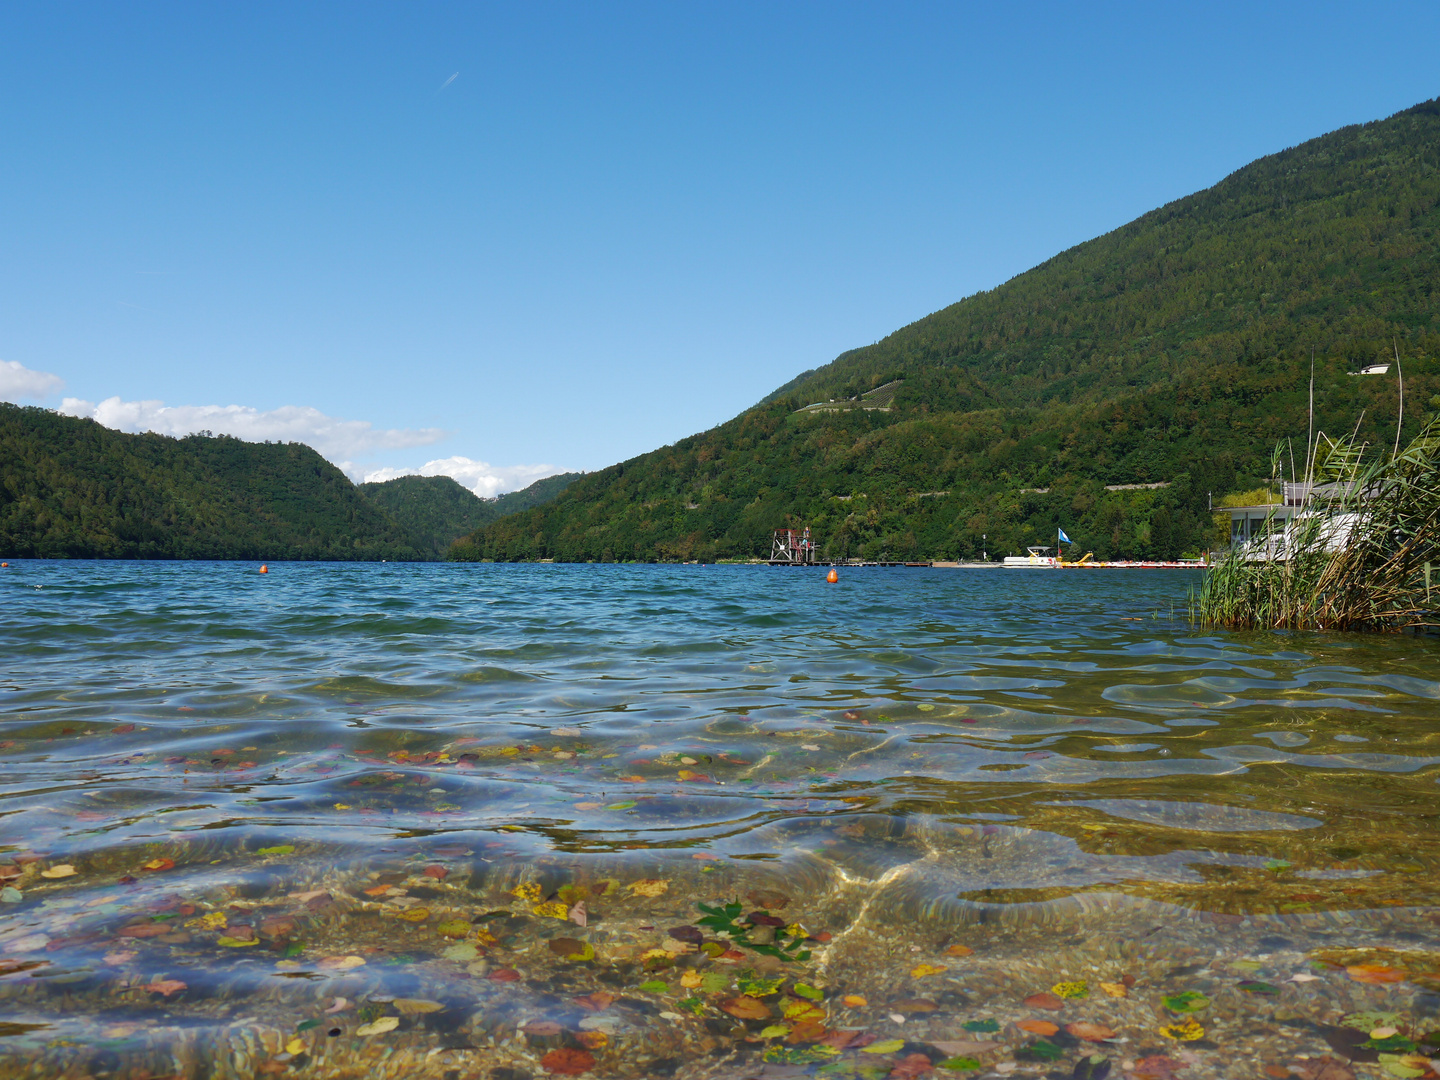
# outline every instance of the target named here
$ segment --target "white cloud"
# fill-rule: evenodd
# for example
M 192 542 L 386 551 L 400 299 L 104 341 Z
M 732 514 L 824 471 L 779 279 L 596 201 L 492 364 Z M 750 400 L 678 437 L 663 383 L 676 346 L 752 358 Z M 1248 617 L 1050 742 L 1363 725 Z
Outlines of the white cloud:
M 231 435 L 249 441 L 294 441 L 304 443 L 353 474 L 352 458 L 370 456 L 377 451 L 409 448 L 433 444 L 448 436 L 442 429 L 376 429 L 370 422 L 332 418 L 311 407 L 284 406 L 268 411 L 237 405 L 167 406 L 159 400 L 125 401 L 116 396 L 97 403 L 65 397 L 58 411 L 69 415 L 93 418 L 106 427 L 129 432 L 147 431 L 178 437 L 202 431 Z
M 368 482 L 384 481 L 407 475 L 437 476 L 442 475 L 450 476 L 482 498 L 492 498 L 499 494 L 523 488 L 537 480 L 567 470 L 551 465 L 523 465 L 499 467 L 463 456 L 455 456 L 428 462 L 417 468 L 395 468 L 387 467 L 363 472 L 363 481 Z
M 17 403 L 21 399 L 40 399 L 60 391 L 65 385 L 64 380 L 54 374 L 31 370 L 15 361 L 0 361 L 0 400 Z
M 552 465 L 522 465 L 502 467 L 461 456 L 432 460 L 416 468 L 378 467 L 355 460 L 375 457 L 380 452 L 430 445 L 447 437 L 448 433 L 439 429 L 375 429 L 370 422 L 333 418 L 311 407 L 285 406 L 266 411 L 239 405 L 167 406 L 159 400 L 126 401 L 117 396 L 97 403 L 66 397 L 58 410 L 69 415 L 92 418 L 107 427 L 130 432 L 148 431 L 178 437 L 202 431 L 231 435 L 250 441 L 293 441 L 308 444 L 356 481 L 382 481 L 405 475 L 449 475 L 484 499 L 519 489 L 543 477 L 566 471 Z M 23 370 L 19 371 L 38 380 L 53 380 L 55 390 L 62 384 L 57 377 Z M 0 381 L 8 370 L 0 365 Z

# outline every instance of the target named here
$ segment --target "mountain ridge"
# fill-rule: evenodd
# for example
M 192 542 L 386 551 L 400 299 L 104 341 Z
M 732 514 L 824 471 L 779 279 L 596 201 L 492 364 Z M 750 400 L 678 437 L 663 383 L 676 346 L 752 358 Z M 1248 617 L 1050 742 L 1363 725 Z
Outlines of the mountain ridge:
M 1440 98 L 1365 124 L 1352 125 L 1258 159 L 1218 181 L 1060 253 L 990 290 L 979 292 L 794 378 L 725 424 L 586 476 L 549 506 L 499 520 L 454 545 L 450 556 L 463 559 L 702 559 L 764 555 L 771 528 L 809 523 L 827 556 L 931 558 L 1019 548 L 1053 534 L 1062 518 L 1079 543 L 1112 557 L 1193 554 L 1214 542 L 1209 495 L 1266 479 L 1276 438 L 1305 436 L 1305 387 L 1311 350 L 1318 356 L 1317 415 L 1323 427 L 1349 429 L 1362 414 L 1361 432 L 1377 445 L 1394 441 L 1395 386 L 1347 373 L 1401 349 L 1412 403 L 1407 431 L 1435 407 L 1440 331 L 1431 299 L 1440 282 L 1440 105 Z M 851 398 L 899 377 L 891 413 L 848 411 L 794 416 L 810 402 Z M 1161 495 L 1114 498 L 1105 483 L 1176 481 Z M 943 490 L 951 494 L 911 506 L 918 493 Z M 1055 494 L 1032 497 L 1021 489 L 1049 486 Z M 863 495 L 866 511 L 847 505 Z
M 417 548 L 399 522 L 364 499 L 341 470 L 301 443 L 250 443 L 230 436 L 134 434 L 108 429 L 92 419 L 65 416 L 50 410 L 0 403 L 0 551 L 11 557 L 392 561 L 435 558 Z
M 554 498 L 582 473 L 561 473 L 537 480 L 523 489 L 502 494 L 492 499 L 483 499 L 448 475 L 428 476 L 408 475 L 381 482 L 367 482 L 356 485 L 359 492 L 370 501 L 388 512 L 410 532 L 418 546 L 441 558 L 453 541 L 505 515 L 543 504 Z

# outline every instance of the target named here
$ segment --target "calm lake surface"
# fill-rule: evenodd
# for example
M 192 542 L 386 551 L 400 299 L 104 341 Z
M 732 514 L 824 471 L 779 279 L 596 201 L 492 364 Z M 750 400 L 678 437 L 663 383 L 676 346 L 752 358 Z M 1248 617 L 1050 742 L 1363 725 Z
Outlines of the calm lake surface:
M 845 569 L 834 586 L 818 570 L 724 567 L 271 564 L 19 562 L 0 572 L 0 793 L 0 1076 L 221 1077 L 842 1076 L 997 1075 L 1247 1077 L 1332 1056 L 1360 1074 L 1425 1076 L 1440 1018 L 1440 640 L 1196 631 L 1184 615 L 1198 572 Z

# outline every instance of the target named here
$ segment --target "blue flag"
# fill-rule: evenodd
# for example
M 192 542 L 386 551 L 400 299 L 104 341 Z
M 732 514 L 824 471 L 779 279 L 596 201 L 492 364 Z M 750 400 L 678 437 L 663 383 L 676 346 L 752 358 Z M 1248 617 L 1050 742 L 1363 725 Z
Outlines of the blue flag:
M 1058 529 L 1058 536 L 1059 542 L 1068 543 L 1074 543 L 1066 534 L 1063 529 Z

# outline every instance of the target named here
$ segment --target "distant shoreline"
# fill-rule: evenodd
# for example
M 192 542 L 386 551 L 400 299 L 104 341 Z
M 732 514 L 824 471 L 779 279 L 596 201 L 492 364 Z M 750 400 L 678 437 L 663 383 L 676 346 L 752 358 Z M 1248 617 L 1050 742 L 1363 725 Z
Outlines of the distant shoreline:
M 327 564 L 340 566 L 373 565 L 453 566 L 472 565 L 659 566 L 774 566 L 778 568 L 823 569 L 933 568 L 942 569 L 1007 569 L 1002 562 L 960 561 L 934 561 L 866 563 L 822 562 L 811 564 L 773 564 L 763 559 L 729 559 L 710 562 L 682 561 L 561 561 L 550 559 L 499 561 L 491 560 L 399 559 L 338 559 L 267 557 L 164 557 L 138 558 L 119 556 L 0 556 L 7 564 L 6 569 L 17 569 L 27 564 L 46 563 L 69 565 L 88 562 L 144 564 L 180 564 L 207 563 L 274 566 Z M 1024 570 L 1073 569 L 1207 569 L 1202 563 L 1138 562 L 1092 562 L 1082 566 L 1050 567 L 1044 566 L 1007 568 Z

